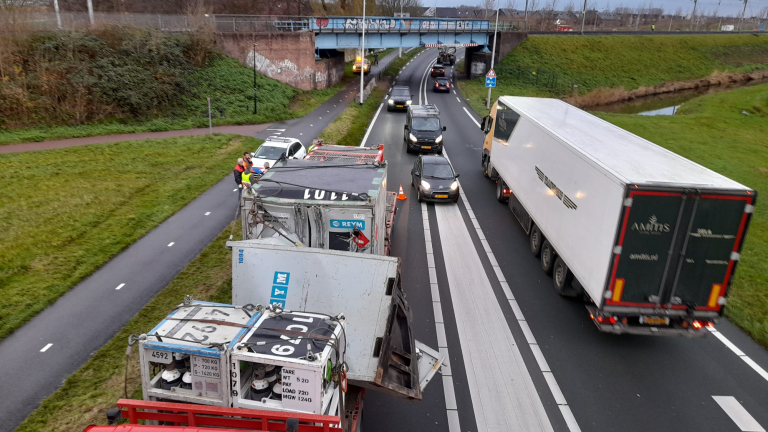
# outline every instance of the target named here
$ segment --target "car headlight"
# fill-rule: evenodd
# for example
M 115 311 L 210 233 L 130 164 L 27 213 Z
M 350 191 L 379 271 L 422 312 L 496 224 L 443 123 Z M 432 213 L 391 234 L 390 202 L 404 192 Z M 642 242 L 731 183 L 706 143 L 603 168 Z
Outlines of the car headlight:
M 443 139 L 443 136 L 441 135 L 435 139 L 435 143 L 441 143 Z
M 423 180 L 421 181 L 421 185 L 425 190 L 429 190 L 430 188 L 430 184 L 427 182 Z
M 389 98 L 388 104 L 392 105 L 394 104 L 394 100 L 390 99 Z
M 410 101 L 409 99 L 406 103 L 407 105 L 411 105 L 412 103 L 411 99 Z
M 413 142 L 417 142 L 417 137 L 412 134 L 411 132 L 409 135 L 409 139 Z
M 456 190 L 458 189 L 459 184 L 457 180 L 450 185 L 450 189 L 455 191 Z

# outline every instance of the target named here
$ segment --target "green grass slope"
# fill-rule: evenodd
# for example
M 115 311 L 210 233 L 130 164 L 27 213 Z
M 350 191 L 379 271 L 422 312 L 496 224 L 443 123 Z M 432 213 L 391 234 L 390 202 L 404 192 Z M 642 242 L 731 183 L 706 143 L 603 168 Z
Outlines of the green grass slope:
M 116 255 L 217 182 L 233 168 L 236 159 L 243 151 L 257 148 L 258 140 L 228 135 L 214 135 L 116 143 L 34 152 L 0 155 L 0 257 L 0 340 L 14 331 Z
M 518 95 L 560 97 L 571 94 L 576 84 L 578 93 L 583 94 L 602 87 L 631 89 L 668 82 L 703 78 L 716 71 L 749 72 L 759 69 L 768 69 L 768 37 L 751 35 L 665 35 L 661 36 L 590 36 L 586 37 L 536 36 L 530 37 L 509 53 L 496 67 L 498 87 L 493 91 L 493 98 L 503 95 Z M 483 78 L 460 82 L 461 91 L 479 113 L 484 113 L 483 100 L 487 95 Z

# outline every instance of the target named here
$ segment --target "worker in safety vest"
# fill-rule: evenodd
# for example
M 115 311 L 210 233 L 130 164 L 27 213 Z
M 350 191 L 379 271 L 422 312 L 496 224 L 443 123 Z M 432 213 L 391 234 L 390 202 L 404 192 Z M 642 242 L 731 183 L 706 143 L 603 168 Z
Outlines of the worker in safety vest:
M 245 170 L 243 158 L 239 158 L 235 167 L 233 170 L 234 179 L 239 190 L 238 195 L 239 200 L 242 193 L 242 176 Z

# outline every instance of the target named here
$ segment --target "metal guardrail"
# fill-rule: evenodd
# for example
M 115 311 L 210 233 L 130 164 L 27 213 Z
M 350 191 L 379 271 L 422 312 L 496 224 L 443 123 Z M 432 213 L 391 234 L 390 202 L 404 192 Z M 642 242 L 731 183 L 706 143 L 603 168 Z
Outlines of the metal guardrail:
M 213 15 L 213 20 L 216 31 L 224 33 L 243 33 L 266 32 L 304 32 L 309 31 L 311 17 L 289 16 L 240 15 Z

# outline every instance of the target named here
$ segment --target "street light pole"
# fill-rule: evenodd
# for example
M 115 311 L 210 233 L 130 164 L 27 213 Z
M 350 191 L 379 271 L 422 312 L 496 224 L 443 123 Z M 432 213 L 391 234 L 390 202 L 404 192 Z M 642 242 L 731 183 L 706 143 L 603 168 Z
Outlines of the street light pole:
M 253 85 L 254 103 L 254 107 L 253 114 L 257 114 L 257 92 L 256 69 L 256 49 L 257 43 L 253 43 L 253 54 L 252 58 L 253 62 Z
M 496 22 L 494 32 L 494 38 L 492 52 L 491 70 L 493 70 L 495 58 L 495 48 L 497 44 L 498 19 L 499 17 L 499 10 L 497 7 L 496 14 Z M 488 94 L 486 106 L 487 109 L 490 109 L 492 87 L 488 87 Z M 498 7 L 498 0 L 497 5 Z
M 94 16 L 93 5 L 92 0 L 87 0 L 87 7 L 89 16 L 90 24 L 93 25 L 95 24 Z
M 698 0 L 694 0 L 694 4 L 693 11 L 691 19 L 691 30 L 693 30 L 694 26 L 694 20 L 696 19 L 696 15 L 697 3 Z
M 744 0 L 744 6 L 742 14 L 739 23 L 738 30 L 740 33 L 742 26 L 742 22 L 744 18 L 748 1 L 749 0 Z
M 62 25 L 61 21 L 60 12 L 58 1 L 59 0 L 54 0 L 54 7 L 57 20 L 57 26 L 60 31 L 62 29 Z
M 528 0 L 525 0 L 525 4 L 524 21 L 524 30 L 527 31 L 528 31 L 527 22 L 528 24 Z
M 589 0 L 585 0 L 584 3 L 582 13 L 582 18 L 581 33 L 583 36 L 584 32 L 584 29 L 586 13 L 587 1 Z
M 360 83 L 360 104 L 362 105 L 364 101 L 364 86 L 365 64 L 366 59 L 365 54 L 365 18 L 366 0 L 363 0 L 363 11 L 362 28 L 361 49 L 361 60 Z
M 403 0 L 401 0 L 400 3 L 400 21 L 398 22 L 402 23 L 403 21 Z M 401 34 L 400 41 L 399 54 L 399 58 L 403 57 L 402 56 L 402 36 Z

